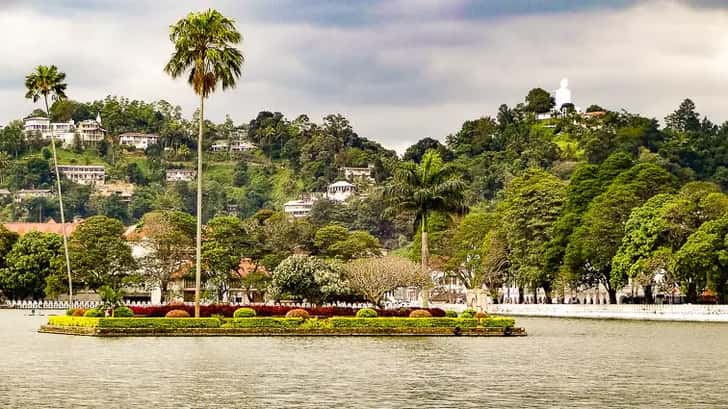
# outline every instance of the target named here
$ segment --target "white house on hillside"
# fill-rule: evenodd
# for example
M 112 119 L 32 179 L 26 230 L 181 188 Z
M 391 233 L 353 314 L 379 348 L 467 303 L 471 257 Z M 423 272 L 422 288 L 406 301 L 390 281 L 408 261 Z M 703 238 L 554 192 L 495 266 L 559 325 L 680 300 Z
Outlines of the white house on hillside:
M 133 146 L 139 150 L 145 150 L 149 145 L 153 145 L 158 143 L 159 139 L 159 135 L 133 132 L 127 132 L 119 135 L 119 141 L 120 145 L 127 146 Z
M 339 202 L 343 202 L 356 193 L 356 186 L 346 181 L 338 181 L 334 183 L 327 186 L 327 190 L 326 197 L 330 200 Z
M 103 185 L 105 181 L 105 170 L 104 166 L 94 165 L 59 165 L 58 168 L 59 172 L 72 181 L 84 185 Z
M 185 181 L 185 182 L 194 180 L 196 175 L 196 171 L 188 169 L 166 169 L 166 182 L 174 182 Z

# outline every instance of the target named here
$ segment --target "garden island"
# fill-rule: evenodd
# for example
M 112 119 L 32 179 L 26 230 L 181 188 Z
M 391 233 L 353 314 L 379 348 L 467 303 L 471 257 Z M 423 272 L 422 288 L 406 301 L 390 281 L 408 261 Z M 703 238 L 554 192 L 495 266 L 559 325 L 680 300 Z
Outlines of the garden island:
M 117 336 L 348 336 L 526 336 L 524 329 L 514 327 L 515 322 L 512 318 L 500 317 L 490 317 L 483 313 L 468 309 L 459 314 L 438 309 L 424 309 L 378 310 L 370 308 L 357 309 L 328 307 L 307 309 L 275 306 L 236 307 L 226 306 L 206 306 L 203 312 L 206 318 L 191 318 L 184 305 L 172 306 L 139 308 L 138 312 L 151 314 L 143 317 L 135 316 L 133 309 L 126 307 L 114 308 L 114 317 L 105 317 L 101 309 L 70 309 L 65 316 L 50 316 L 47 325 L 41 326 L 41 332 L 71 335 Z

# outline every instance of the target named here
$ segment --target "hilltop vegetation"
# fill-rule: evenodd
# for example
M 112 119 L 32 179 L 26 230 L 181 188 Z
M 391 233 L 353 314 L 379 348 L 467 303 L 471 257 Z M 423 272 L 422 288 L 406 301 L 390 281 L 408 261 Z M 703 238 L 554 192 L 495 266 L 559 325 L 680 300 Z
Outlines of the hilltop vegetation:
M 419 260 L 421 233 L 414 222 L 421 219 L 415 211 L 390 212 L 377 187 L 390 185 L 403 161 L 419 162 L 432 150 L 465 185 L 463 210 L 454 214 L 434 212 L 427 218 L 432 266 L 458 277 L 470 288 L 516 283 L 520 288 L 543 289 L 548 298 L 564 296 L 560 290 L 604 285 L 614 303 L 616 294 L 630 279 L 650 290 L 682 288 L 692 301 L 706 288 L 725 298 L 727 289 L 725 225 L 728 214 L 728 122 L 718 125 L 700 115 L 692 101 L 686 100 L 661 122 L 634 113 L 609 111 L 594 105 L 584 115 L 569 108 L 544 120 L 536 116 L 553 108 L 534 90 L 516 107 L 501 106 L 495 116 L 472 119 L 441 140 L 426 137 L 407 149 L 403 158 L 356 133 L 343 115 L 328 115 L 318 124 L 303 114 L 292 120 L 273 112 L 262 112 L 247 123 L 236 124 L 229 117 L 221 124 L 205 121 L 206 146 L 203 221 L 230 214 L 244 220 L 246 234 L 260 238 L 260 246 L 246 243 L 247 255 L 271 270 L 291 252 L 303 251 L 331 258 L 349 259 L 378 253 L 380 245 Z M 164 183 L 165 168 L 193 167 L 196 152 L 195 123 L 182 117 L 180 108 L 163 101 L 148 103 L 110 97 L 89 103 L 65 101 L 55 103 L 50 111 L 54 121 L 81 120 L 100 114 L 111 138 L 94 146 L 79 146 L 59 152 L 62 162 L 104 164 L 109 181 L 126 181 L 137 187 L 128 204 L 117 196 L 97 197 L 90 188 L 64 181 L 69 214 L 84 217 L 100 213 L 132 224 L 151 211 L 172 210 L 195 214 L 195 191 L 191 183 Z M 52 187 L 53 177 L 43 141 L 23 137 L 22 123 L 14 122 L 0 132 L 0 186 L 11 190 Z M 306 220 L 286 221 L 280 214 L 283 203 L 306 193 L 323 191 L 327 185 L 342 177 L 341 166 L 365 167 L 371 165 L 374 183 L 359 186 L 365 195 L 343 204 L 319 200 Z M 57 216 L 54 200 L 41 198 L 19 203 L 6 199 L 1 215 L 6 220 L 38 221 Z M 128 131 L 157 133 L 161 141 L 142 152 L 120 146 L 115 136 Z M 258 148 L 245 153 L 208 152 L 214 142 L 242 137 Z M 334 224 L 351 234 L 336 233 L 340 246 L 316 244 L 318 232 L 335 233 Z M 377 241 L 372 241 L 356 232 L 366 232 Z

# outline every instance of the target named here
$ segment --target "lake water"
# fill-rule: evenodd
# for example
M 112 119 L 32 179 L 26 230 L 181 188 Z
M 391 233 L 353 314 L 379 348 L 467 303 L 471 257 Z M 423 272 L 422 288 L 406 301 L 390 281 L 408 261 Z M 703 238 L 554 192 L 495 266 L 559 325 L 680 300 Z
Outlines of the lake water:
M 360 408 L 557 408 L 578 407 L 601 408 L 728 408 L 728 324 L 604 321 L 518 318 L 518 325 L 528 328 L 528 338 L 127 338 L 109 339 L 41 334 L 36 332 L 46 317 L 27 317 L 24 311 L 0 311 L 0 408 L 320 408 L 325 407 Z

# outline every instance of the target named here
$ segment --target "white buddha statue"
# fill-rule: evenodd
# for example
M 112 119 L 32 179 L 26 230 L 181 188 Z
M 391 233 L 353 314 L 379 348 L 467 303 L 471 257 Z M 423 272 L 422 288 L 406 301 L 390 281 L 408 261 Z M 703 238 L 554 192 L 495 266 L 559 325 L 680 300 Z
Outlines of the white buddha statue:
M 560 110 L 563 105 L 567 103 L 572 103 L 571 98 L 571 92 L 568 88 L 568 78 L 563 78 L 560 83 L 560 88 L 555 91 L 555 109 Z

